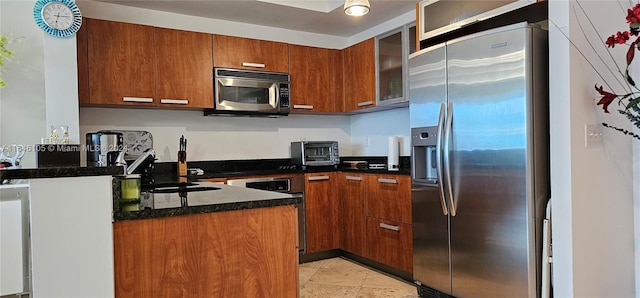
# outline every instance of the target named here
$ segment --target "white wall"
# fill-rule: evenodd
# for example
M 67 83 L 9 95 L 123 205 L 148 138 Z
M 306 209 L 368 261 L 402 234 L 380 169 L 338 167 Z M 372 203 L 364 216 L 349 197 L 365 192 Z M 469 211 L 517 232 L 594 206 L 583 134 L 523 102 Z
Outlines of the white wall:
M 631 157 L 631 139 L 617 132 L 603 128 L 604 142 L 602 147 L 584 148 L 584 124 L 605 122 L 629 128 L 628 122 L 615 113 L 615 104 L 610 107 L 612 114 L 604 115 L 593 99 L 599 97 L 593 86 L 604 82 L 589 65 L 589 60 L 603 76 L 605 81 L 611 81 L 613 76 L 604 74 L 605 67 L 598 57 L 609 59 L 601 42 L 610 34 L 628 28 L 625 22 L 626 11 L 620 8 L 629 6 L 628 2 L 622 0 L 620 6 L 614 0 L 604 1 L 579 1 L 602 36 L 595 34 L 575 1 L 551 0 L 549 9 L 550 21 L 550 80 L 551 170 L 552 186 L 554 275 L 555 297 L 635 297 L 634 241 Z M 613 52 L 618 63 L 624 63 L 625 46 L 618 46 Z M 588 43 L 592 43 L 599 53 L 593 53 Z M 565 33 L 575 45 L 570 45 Z M 585 40 L 584 31 L 589 38 Z
M 410 137 L 409 114 L 408 107 L 399 109 L 377 112 L 351 116 L 351 147 L 352 155 L 357 156 L 386 156 L 388 152 L 388 136 L 398 136 L 400 143 L 400 156 L 410 156 L 410 152 L 411 142 Z
M 12 59 L 6 62 L 2 69 L 4 78 L 7 84 L 5 88 L 0 89 L 0 147 L 12 144 L 32 145 L 39 142 L 41 137 L 45 137 L 46 131 L 45 86 L 44 67 L 44 38 L 43 31 L 38 28 L 33 18 L 33 1 L 14 1 L 0 0 L 0 32 L 5 35 L 13 36 L 17 40 L 9 44 L 9 48 L 15 53 Z M 35 167 L 35 154 L 31 153 L 25 155 L 22 163 L 24 167 Z
M 79 130 L 78 111 L 76 56 L 76 44 L 75 37 L 57 38 L 47 35 L 36 24 L 32 16 L 34 1 L 16 1 L 0 0 L 1 12 L 0 25 L 2 34 L 11 36 L 16 40 L 8 46 L 16 54 L 3 66 L 3 76 L 8 85 L 0 91 L 0 147 L 14 143 L 31 147 L 40 142 L 42 138 L 48 136 L 50 126 L 69 125 L 71 143 L 77 143 Z M 36 167 L 35 154 L 32 150 L 22 160 L 22 167 Z
M 144 130 L 151 132 L 154 139 L 154 147 L 159 161 L 177 161 L 178 140 L 182 134 L 188 139 L 187 157 L 189 161 L 210 160 L 285 158 L 290 158 L 290 142 L 303 140 L 338 140 L 341 155 L 351 155 L 349 130 L 350 130 L 349 116 L 335 116 L 291 115 L 279 118 L 231 117 L 222 117 L 218 116 L 204 117 L 201 111 L 156 110 L 140 109 L 92 108 L 81 108 L 80 116 L 81 134 L 107 129 Z

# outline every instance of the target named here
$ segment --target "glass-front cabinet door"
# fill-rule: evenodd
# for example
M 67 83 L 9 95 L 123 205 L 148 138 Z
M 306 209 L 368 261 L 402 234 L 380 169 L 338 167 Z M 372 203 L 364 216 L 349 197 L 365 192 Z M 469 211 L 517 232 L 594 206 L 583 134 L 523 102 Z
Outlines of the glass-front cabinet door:
M 411 32 L 415 35 L 415 25 L 410 24 L 376 37 L 377 65 L 377 85 L 378 105 L 390 104 L 404 102 L 408 102 L 407 89 L 407 65 L 409 53 L 415 51 L 415 36 L 410 36 Z

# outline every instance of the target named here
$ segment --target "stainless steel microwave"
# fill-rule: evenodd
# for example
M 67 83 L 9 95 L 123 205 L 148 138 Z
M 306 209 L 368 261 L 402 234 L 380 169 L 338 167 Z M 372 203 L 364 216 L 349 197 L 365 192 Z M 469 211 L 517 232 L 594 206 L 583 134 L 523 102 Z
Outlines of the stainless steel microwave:
M 215 104 L 215 109 L 211 110 L 205 111 L 205 115 L 227 114 L 232 114 L 276 116 L 281 116 L 288 115 L 290 110 L 289 89 L 289 75 L 285 73 L 266 72 L 241 70 L 222 68 L 214 68 Z
M 338 142 L 334 141 L 303 141 L 299 142 L 291 142 L 291 158 L 293 164 L 305 166 L 330 166 L 340 164 L 338 146 Z

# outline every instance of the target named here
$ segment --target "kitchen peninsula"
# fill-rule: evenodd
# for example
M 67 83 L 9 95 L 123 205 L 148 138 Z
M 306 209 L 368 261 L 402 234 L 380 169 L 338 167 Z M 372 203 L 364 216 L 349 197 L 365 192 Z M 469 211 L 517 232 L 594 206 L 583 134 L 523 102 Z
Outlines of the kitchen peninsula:
M 95 168 L 70 167 L 64 168 L 0 170 L 0 180 L 27 179 L 30 191 L 30 206 L 32 270 L 31 297 L 197 297 L 295 297 L 297 293 L 298 250 L 297 245 L 297 213 L 294 205 L 300 201 L 290 195 L 209 183 L 198 183 L 193 186 L 215 190 L 189 192 L 184 199 L 178 196 L 175 202 L 164 194 L 157 194 L 157 205 L 165 208 L 130 211 L 118 210 L 119 183 L 111 176 L 123 172 L 120 167 Z
M 115 297 L 296 297 L 298 286 L 297 212 L 294 205 L 301 199 L 284 194 L 211 183 L 201 182 L 184 188 L 182 193 L 153 193 L 152 203 L 141 202 L 141 206 L 147 205 L 153 208 L 136 211 L 115 210 L 114 215 L 116 221 L 113 226 L 114 242 Z M 197 189 L 210 189 L 202 191 L 187 191 L 190 187 Z

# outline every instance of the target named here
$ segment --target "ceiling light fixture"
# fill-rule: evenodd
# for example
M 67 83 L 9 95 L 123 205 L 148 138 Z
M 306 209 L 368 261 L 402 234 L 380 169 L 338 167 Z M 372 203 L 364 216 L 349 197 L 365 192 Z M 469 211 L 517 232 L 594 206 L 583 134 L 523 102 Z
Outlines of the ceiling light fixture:
M 362 16 L 368 13 L 370 9 L 370 5 L 368 0 L 346 0 L 344 7 L 345 14 L 349 15 L 350 16 Z

